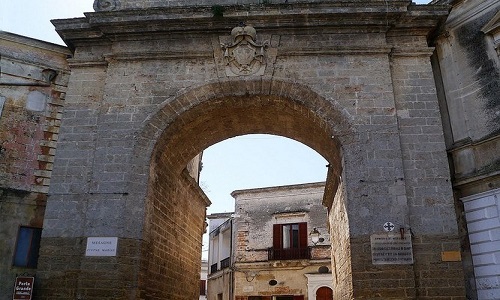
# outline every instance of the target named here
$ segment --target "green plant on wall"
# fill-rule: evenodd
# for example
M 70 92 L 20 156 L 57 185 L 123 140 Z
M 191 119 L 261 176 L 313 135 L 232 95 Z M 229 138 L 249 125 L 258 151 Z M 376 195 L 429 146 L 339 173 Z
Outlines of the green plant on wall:
M 216 18 L 222 18 L 224 13 L 224 7 L 223 7 L 219 5 L 213 5 L 211 9 L 213 14 L 213 17 Z

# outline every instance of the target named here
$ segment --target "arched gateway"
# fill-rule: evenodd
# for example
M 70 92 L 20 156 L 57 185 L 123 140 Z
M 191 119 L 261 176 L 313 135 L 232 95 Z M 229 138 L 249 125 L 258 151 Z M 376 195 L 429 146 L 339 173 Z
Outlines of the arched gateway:
M 442 295 L 447 299 L 459 299 L 464 293 L 461 262 L 446 262 L 441 255 L 447 251 L 459 251 L 456 219 L 438 108 L 426 37 L 447 14 L 447 7 L 411 5 L 410 1 L 333 1 L 317 3 L 243 4 L 224 7 L 211 2 L 205 6 L 159 1 L 116 0 L 95 2 L 96 13 L 87 13 L 85 18 L 53 21 L 57 30 L 75 53 L 70 62 L 72 68 L 47 207 L 37 277 L 39 299 L 196 299 L 202 235 L 204 228 L 205 208 L 210 202 L 186 171 L 186 165 L 199 153 L 212 144 L 234 136 L 251 133 L 268 133 L 289 137 L 309 146 L 330 161 L 324 203 L 328 207 L 332 250 L 332 269 L 335 274 L 334 299 L 434 299 Z M 117 237 L 117 256 L 86 256 L 87 237 Z M 386 244 L 401 247 L 401 254 L 383 251 Z M 383 225 L 393 223 L 395 234 L 386 234 Z

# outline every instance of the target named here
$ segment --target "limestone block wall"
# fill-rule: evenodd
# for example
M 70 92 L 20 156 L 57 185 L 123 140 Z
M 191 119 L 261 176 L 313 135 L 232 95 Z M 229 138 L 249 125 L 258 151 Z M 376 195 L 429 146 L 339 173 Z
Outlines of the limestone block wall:
M 443 135 L 440 116 L 433 79 L 433 75 L 429 60 L 429 53 L 411 57 L 394 53 L 392 60 L 392 71 L 394 84 L 395 98 L 401 140 L 404 169 L 405 193 L 399 196 L 401 200 L 406 199 L 408 204 L 409 218 L 407 225 L 399 225 L 410 231 L 414 237 L 414 255 L 415 263 L 413 267 L 417 277 L 416 297 L 426 299 L 446 295 L 459 297 L 465 294 L 463 287 L 462 265 L 460 260 L 448 262 L 441 258 L 441 253 L 451 251 L 459 251 L 460 247 L 453 198 L 447 160 L 444 154 L 446 150 Z M 445 275 L 433 270 L 436 263 L 451 271 Z M 438 287 L 433 286 L 432 278 L 437 279 L 446 278 L 445 284 Z
M 498 31 L 500 2 L 487 0 L 475 3 L 464 1 L 437 1 L 452 4 L 452 10 L 442 29 L 433 41 L 437 49 L 432 58 L 445 134 L 445 140 L 450 159 L 450 166 L 456 197 L 456 206 L 458 212 L 462 245 L 462 256 L 464 268 L 467 278 L 467 294 L 470 299 L 479 299 L 481 292 L 476 292 L 476 284 L 474 267 L 475 263 L 471 237 L 474 236 L 468 230 L 463 204 L 459 199 L 491 191 L 499 189 L 499 160 L 498 149 L 500 142 L 498 134 L 500 129 L 499 109 L 500 79 L 500 64 L 497 39 Z
M 349 297 L 353 294 L 352 277 L 352 267 L 351 263 L 352 259 L 352 254 L 350 246 L 349 217 L 347 211 L 347 203 L 345 185 L 342 183 L 339 187 L 334 196 L 327 194 L 325 196 L 333 198 L 333 202 L 328 214 L 329 228 L 331 239 L 331 262 L 333 290 L 334 299 L 344 299 Z
M 164 234 L 180 233 L 185 216 L 170 223 L 170 213 L 184 211 L 189 214 L 202 206 L 189 207 L 188 199 L 196 194 L 180 175 L 190 160 L 211 144 L 236 135 L 250 133 L 274 133 L 290 137 L 309 145 L 329 160 L 336 182 L 342 182 L 343 189 L 337 217 L 349 216 L 342 221 L 341 240 L 349 243 L 340 246 L 339 261 L 348 281 L 342 291 L 342 298 L 380 297 L 386 299 L 428 298 L 463 299 L 460 281 L 460 262 L 443 261 L 441 253 L 458 248 L 453 200 L 429 59 L 426 36 L 447 13 L 447 8 L 414 7 L 394 0 L 388 15 L 386 1 L 353 2 L 352 7 L 303 4 L 296 6 L 265 6 L 250 11 L 244 6 L 226 7 L 233 12 L 218 20 L 197 6 L 169 11 L 165 15 L 146 10 L 129 12 L 117 11 L 90 14 L 85 18 L 54 22 L 59 32 L 75 49 L 75 56 L 71 63 L 74 68 L 67 97 L 68 116 L 64 118 L 61 133 L 61 155 L 56 158 L 45 224 L 43 255 L 44 267 L 40 272 L 46 281 L 66 275 L 67 280 L 59 286 L 60 297 L 72 298 L 72 293 L 87 293 L 78 283 L 88 279 L 79 266 L 52 264 L 54 245 L 78 244 L 87 236 L 116 236 L 134 241 L 144 258 L 153 255 L 155 264 L 141 264 L 140 277 L 131 269 L 130 281 L 122 282 L 117 295 L 179 295 L 177 286 L 158 291 L 145 280 L 144 274 L 157 274 L 172 284 L 175 277 L 187 285 L 193 282 L 191 275 L 199 272 L 199 266 L 192 263 L 193 253 L 188 251 L 170 252 L 153 238 L 160 238 L 167 244 L 172 243 Z M 227 77 L 220 43 L 230 39 L 230 31 L 243 15 L 258 27 L 259 43 L 268 40 L 264 75 Z M 370 235 L 382 231 L 382 226 L 387 220 L 414 234 L 415 266 L 373 267 L 370 258 Z M 82 264 L 88 260 L 78 251 L 58 253 L 58 261 L 67 261 L 78 256 Z M 189 270 L 182 274 L 161 264 L 177 264 L 184 259 Z M 194 216 L 194 232 L 202 226 L 202 211 Z M 188 246 L 197 251 L 196 238 L 190 238 Z M 440 272 L 446 281 L 428 280 Z M 122 254 L 117 259 L 135 258 L 134 254 Z M 56 286 L 45 290 L 54 294 Z M 347 21 L 360 26 L 345 26 Z M 368 4 L 371 13 L 364 16 Z

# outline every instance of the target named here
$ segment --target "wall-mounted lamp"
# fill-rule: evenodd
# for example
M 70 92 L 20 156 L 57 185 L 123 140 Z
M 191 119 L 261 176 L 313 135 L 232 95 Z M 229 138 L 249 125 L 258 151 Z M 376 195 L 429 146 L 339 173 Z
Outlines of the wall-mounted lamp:
M 310 234 L 309 234 L 314 245 L 315 245 L 319 242 L 323 242 L 324 240 L 324 238 L 320 238 L 320 232 L 314 227 Z

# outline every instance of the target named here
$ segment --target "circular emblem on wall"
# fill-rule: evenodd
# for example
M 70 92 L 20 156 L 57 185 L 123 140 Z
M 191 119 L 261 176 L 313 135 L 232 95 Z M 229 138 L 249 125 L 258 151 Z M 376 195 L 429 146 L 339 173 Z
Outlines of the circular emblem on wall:
M 95 0 L 93 6 L 93 7 L 96 12 L 101 11 L 112 11 L 118 8 L 119 6 L 119 1 L 117 0 Z
M 392 222 L 388 222 L 384 223 L 383 227 L 386 232 L 390 232 L 394 230 L 395 226 Z

